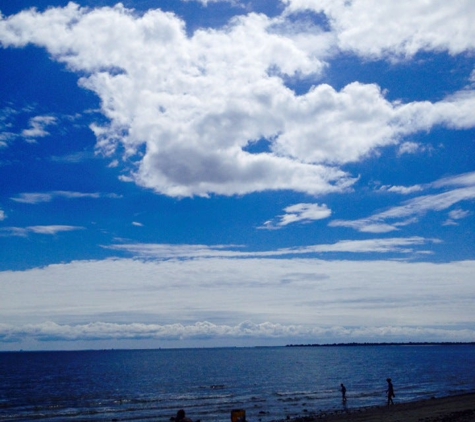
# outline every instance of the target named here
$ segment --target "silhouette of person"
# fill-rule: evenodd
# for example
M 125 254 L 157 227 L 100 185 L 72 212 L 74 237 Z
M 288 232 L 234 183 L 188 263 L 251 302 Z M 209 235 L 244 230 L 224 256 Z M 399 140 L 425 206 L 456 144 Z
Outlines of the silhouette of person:
M 387 380 L 388 386 L 386 393 L 387 393 L 387 405 L 394 404 L 393 399 L 394 396 L 395 398 L 393 383 L 392 385 L 392 381 L 389 377 Z
M 182 409 L 179 409 L 175 418 L 175 422 L 192 422 L 190 418 L 186 417 L 185 411 Z
M 346 401 L 346 388 L 342 382 L 341 384 L 341 388 L 342 400 L 344 404 Z

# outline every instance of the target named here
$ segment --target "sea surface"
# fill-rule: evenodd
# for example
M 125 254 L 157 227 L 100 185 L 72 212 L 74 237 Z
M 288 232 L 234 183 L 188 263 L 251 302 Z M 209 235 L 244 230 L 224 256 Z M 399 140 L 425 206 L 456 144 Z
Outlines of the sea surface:
M 264 422 L 345 409 L 340 392 L 340 383 L 344 383 L 347 388 L 346 408 L 350 409 L 385 404 L 386 377 L 392 378 L 396 394 L 395 401 L 400 402 L 465 393 L 475 391 L 475 345 L 432 346 L 367 346 L 186 349 L 79 351 L 75 352 L 0 352 L 0 421 L 169 421 L 181 407 L 193 421 L 211 422 L 230 421 L 231 409 L 245 409 L 248 422 Z

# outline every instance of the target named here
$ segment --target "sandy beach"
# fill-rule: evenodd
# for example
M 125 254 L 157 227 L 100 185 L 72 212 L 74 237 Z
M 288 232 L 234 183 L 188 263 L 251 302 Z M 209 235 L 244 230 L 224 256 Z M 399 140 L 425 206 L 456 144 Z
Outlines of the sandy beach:
M 340 422 L 344 421 L 359 422 L 450 422 L 454 421 L 459 422 L 470 422 L 475 421 L 475 394 L 466 394 L 462 395 L 440 398 L 435 398 L 416 402 L 397 404 L 388 407 L 384 406 L 361 409 L 356 409 L 330 414 L 325 414 L 296 419 L 294 422 Z

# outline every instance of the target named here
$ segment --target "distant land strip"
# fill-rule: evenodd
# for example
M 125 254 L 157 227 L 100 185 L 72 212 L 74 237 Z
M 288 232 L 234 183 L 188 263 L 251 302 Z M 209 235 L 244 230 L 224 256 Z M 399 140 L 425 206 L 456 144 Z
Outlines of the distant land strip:
M 284 347 L 337 347 L 360 346 L 451 346 L 455 345 L 466 346 L 468 345 L 471 346 L 475 345 L 475 342 L 353 342 L 349 343 L 335 343 L 313 344 L 289 344 Z

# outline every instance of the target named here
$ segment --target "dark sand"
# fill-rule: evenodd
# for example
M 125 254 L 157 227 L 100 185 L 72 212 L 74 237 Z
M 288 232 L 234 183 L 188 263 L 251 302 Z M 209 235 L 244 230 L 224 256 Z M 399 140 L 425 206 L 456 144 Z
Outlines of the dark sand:
M 441 398 L 435 398 L 422 401 L 407 403 L 395 404 L 388 407 L 384 406 L 361 409 L 353 409 L 330 414 L 325 414 L 294 419 L 293 422 L 341 422 L 345 421 L 358 422 L 460 422 L 475 422 L 475 393 Z

